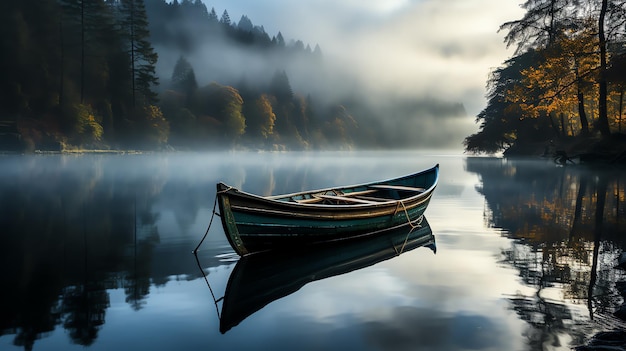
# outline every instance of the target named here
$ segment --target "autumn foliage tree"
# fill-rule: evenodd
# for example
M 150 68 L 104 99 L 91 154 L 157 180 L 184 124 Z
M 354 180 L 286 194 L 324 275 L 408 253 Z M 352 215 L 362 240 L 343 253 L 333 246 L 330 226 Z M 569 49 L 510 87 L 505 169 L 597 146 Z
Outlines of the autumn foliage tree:
M 520 68 L 519 77 L 501 82 L 499 78 L 490 81 L 488 106 L 477 116 L 477 122 L 481 123 L 479 132 L 465 139 L 466 150 L 474 152 L 491 152 L 509 149 L 514 145 L 518 146 L 535 142 L 547 144 L 550 140 L 578 135 L 587 136 L 597 133 L 605 137 L 611 134 L 611 125 L 617 125 L 616 119 L 621 119 L 622 111 L 612 112 L 611 97 L 620 96 L 621 86 L 616 83 L 611 84 L 607 71 L 624 52 L 626 13 L 626 2 L 614 0 L 593 1 L 555 0 L 528 0 L 521 6 L 527 11 L 523 18 L 503 24 L 500 29 L 508 31 L 505 40 L 507 46 L 517 46 L 514 58 L 505 62 L 503 67 L 496 69 L 493 76 L 498 77 L 524 60 L 527 64 Z M 532 137 L 524 135 L 523 126 L 527 126 L 526 120 L 536 120 L 535 126 L 536 132 Z
M 274 125 L 276 121 L 276 114 L 274 113 L 270 98 L 267 94 L 262 94 L 261 96 L 254 100 L 246 108 L 247 133 L 254 139 L 261 141 L 265 143 L 273 137 L 274 133 Z
M 195 111 L 197 115 L 204 115 L 218 122 L 219 126 L 219 133 L 224 140 L 231 141 L 244 134 L 246 126 L 245 118 L 242 113 L 243 100 L 238 91 L 230 86 L 224 86 L 217 83 L 212 83 L 202 88 L 198 89 L 195 99 Z

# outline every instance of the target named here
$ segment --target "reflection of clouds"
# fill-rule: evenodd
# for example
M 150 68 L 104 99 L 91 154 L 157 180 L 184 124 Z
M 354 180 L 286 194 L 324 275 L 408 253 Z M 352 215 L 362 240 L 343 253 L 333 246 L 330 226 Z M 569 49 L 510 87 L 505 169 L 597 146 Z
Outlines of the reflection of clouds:
M 424 306 L 435 306 L 439 309 L 452 312 L 461 310 L 479 314 L 492 308 L 494 303 L 500 299 L 503 293 L 513 293 L 524 289 L 516 277 L 513 269 L 496 265 L 496 257 L 484 247 L 479 250 L 463 250 L 453 248 L 467 246 L 463 241 L 458 244 L 450 245 L 448 236 L 435 234 L 438 250 L 436 255 L 413 254 L 401 256 L 384 264 L 395 279 L 411 286 L 406 291 L 409 297 L 413 299 L 414 303 Z M 482 243 L 488 248 L 490 243 L 485 237 Z
M 464 314 L 450 315 L 434 309 L 403 306 L 392 309 L 391 316 L 388 320 L 365 323 L 364 332 L 369 343 L 377 349 L 386 350 L 501 350 L 511 349 L 511 340 L 506 330 L 487 317 L 479 315 Z
M 457 251 L 458 257 L 481 256 L 475 261 L 451 260 L 452 255 L 445 256 L 434 255 L 428 250 L 419 249 L 368 268 L 340 276 L 311 283 L 292 295 L 274 302 L 251 317 L 247 323 L 261 324 L 274 323 L 276 328 L 283 328 L 288 324 L 284 320 L 295 319 L 319 329 L 319 334 L 336 333 L 338 344 L 345 342 L 346 335 L 355 331 L 365 336 L 368 348 L 396 350 L 410 349 L 439 350 L 472 349 L 499 350 L 514 343 L 521 344 L 519 336 L 513 335 L 521 324 L 502 299 L 502 291 L 514 292 L 518 285 L 511 271 L 495 266 L 495 258 L 487 253 Z M 276 324 L 276 320 L 284 321 Z
M 308 316 L 313 319 L 331 321 L 342 324 L 342 320 L 338 316 L 355 314 L 362 310 L 363 306 L 378 307 L 407 303 L 413 299 L 407 296 L 407 285 L 390 274 L 387 270 L 375 268 L 380 265 L 376 265 L 368 269 L 364 269 L 343 275 L 309 283 L 297 292 L 283 299 L 288 300 L 286 304 L 281 302 L 275 305 L 274 313 L 292 314 L 296 310 L 298 315 Z M 373 301 L 372 297 L 377 295 L 378 299 Z M 430 252 L 422 252 L 422 254 L 430 254 Z

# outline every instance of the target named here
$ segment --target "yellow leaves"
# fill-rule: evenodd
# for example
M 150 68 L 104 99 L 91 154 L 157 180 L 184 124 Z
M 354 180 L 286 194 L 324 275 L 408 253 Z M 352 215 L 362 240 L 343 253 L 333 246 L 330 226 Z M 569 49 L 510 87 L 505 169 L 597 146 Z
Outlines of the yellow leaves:
M 274 127 L 276 119 L 276 115 L 273 111 L 272 105 L 270 100 L 267 95 L 264 94 L 256 100 L 255 103 L 256 112 L 260 118 L 260 132 L 262 136 L 266 139 L 270 137 L 274 132 Z
M 168 121 L 165 119 L 161 110 L 158 106 L 152 105 L 147 105 L 140 109 L 137 116 L 136 116 L 144 128 L 144 136 L 143 136 L 148 143 L 156 145 L 163 144 L 167 142 L 169 135 L 170 129 Z
M 103 128 L 100 124 L 90 105 L 81 104 L 73 105 L 73 113 L 75 113 L 74 129 L 77 138 L 80 143 L 89 143 L 101 140 L 103 135 Z
M 591 82 L 598 62 L 593 59 L 594 55 L 586 53 L 593 53 L 593 41 L 586 35 L 579 34 L 574 37 L 562 37 L 559 42 L 549 49 L 542 51 L 543 58 L 530 67 L 521 71 L 522 79 L 507 91 L 507 101 L 517 104 L 522 113 L 522 118 L 535 118 L 552 114 L 573 111 L 578 107 L 578 91 L 586 94 L 594 86 Z

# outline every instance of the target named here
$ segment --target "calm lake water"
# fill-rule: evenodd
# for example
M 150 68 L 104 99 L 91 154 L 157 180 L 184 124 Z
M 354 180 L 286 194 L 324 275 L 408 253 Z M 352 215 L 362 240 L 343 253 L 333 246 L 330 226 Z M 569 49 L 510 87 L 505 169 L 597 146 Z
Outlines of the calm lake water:
M 624 302 L 617 288 L 626 278 L 622 271 L 615 268 L 617 257 L 626 246 L 626 175 L 615 168 L 598 170 L 556 166 L 550 161 L 516 161 L 438 153 L 395 152 L 259 153 L 234 152 L 201 154 L 0 156 L 0 271 L 3 283 L 0 292 L 0 350 L 255 350 L 566 350 L 586 342 L 596 332 L 625 327 L 613 314 Z M 441 181 L 430 204 L 422 230 L 433 233 L 437 253 L 426 247 L 407 248 L 400 256 L 355 267 L 323 266 L 337 254 L 273 262 L 274 266 L 258 261 L 240 262 L 228 244 L 217 217 L 196 258 L 191 253 L 206 231 L 214 203 L 216 182 L 222 181 L 251 192 L 267 195 L 389 178 L 414 172 L 440 163 Z M 234 295 L 262 301 L 232 321 L 220 320 L 225 302 Z M 228 288 L 230 274 L 247 270 L 248 278 L 241 285 Z M 276 280 L 264 280 L 266 273 Z

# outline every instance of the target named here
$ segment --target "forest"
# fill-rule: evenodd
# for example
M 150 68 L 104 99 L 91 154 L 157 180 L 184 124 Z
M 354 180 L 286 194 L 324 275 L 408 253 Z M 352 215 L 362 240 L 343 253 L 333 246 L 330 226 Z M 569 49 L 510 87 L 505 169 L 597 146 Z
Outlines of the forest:
M 333 85 L 326 78 L 333 75 L 319 45 L 312 46 L 299 40 L 286 40 L 281 32 L 271 36 L 243 14 L 238 22 L 231 19 L 226 9 L 219 12 L 198 0 L 25 0 L 1 2 L 0 15 L 3 37 L 0 58 L 3 79 L 0 83 L 0 150 L 28 151 L 103 150 L 144 150 L 241 149 L 290 150 L 408 147 L 415 138 L 404 122 L 426 115 L 465 116 L 464 106 L 459 103 L 391 96 L 381 105 L 373 105 L 370 98 L 356 89 L 342 94 L 333 94 Z M 291 83 L 294 77 L 299 83 L 296 90 Z
M 491 72 L 487 85 L 488 104 L 477 116 L 476 121 L 480 126 L 478 132 L 466 138 L 464 142 L 466 151 L 477 153 L 494 153 L 504 151 L 505 155 L 535 154 L 560 152 L 567 155 L 590 155 L 594 158 L 625 159 L 626 146 L 624 112 L 624 95 L 626 87 L 626 2 L 621 0 L 528 0 L 521 5 L 526 12 L 523 18 L 502 24 L 499 30 L 506 33 L 505 44 L 515 48 L 515 55 Z

